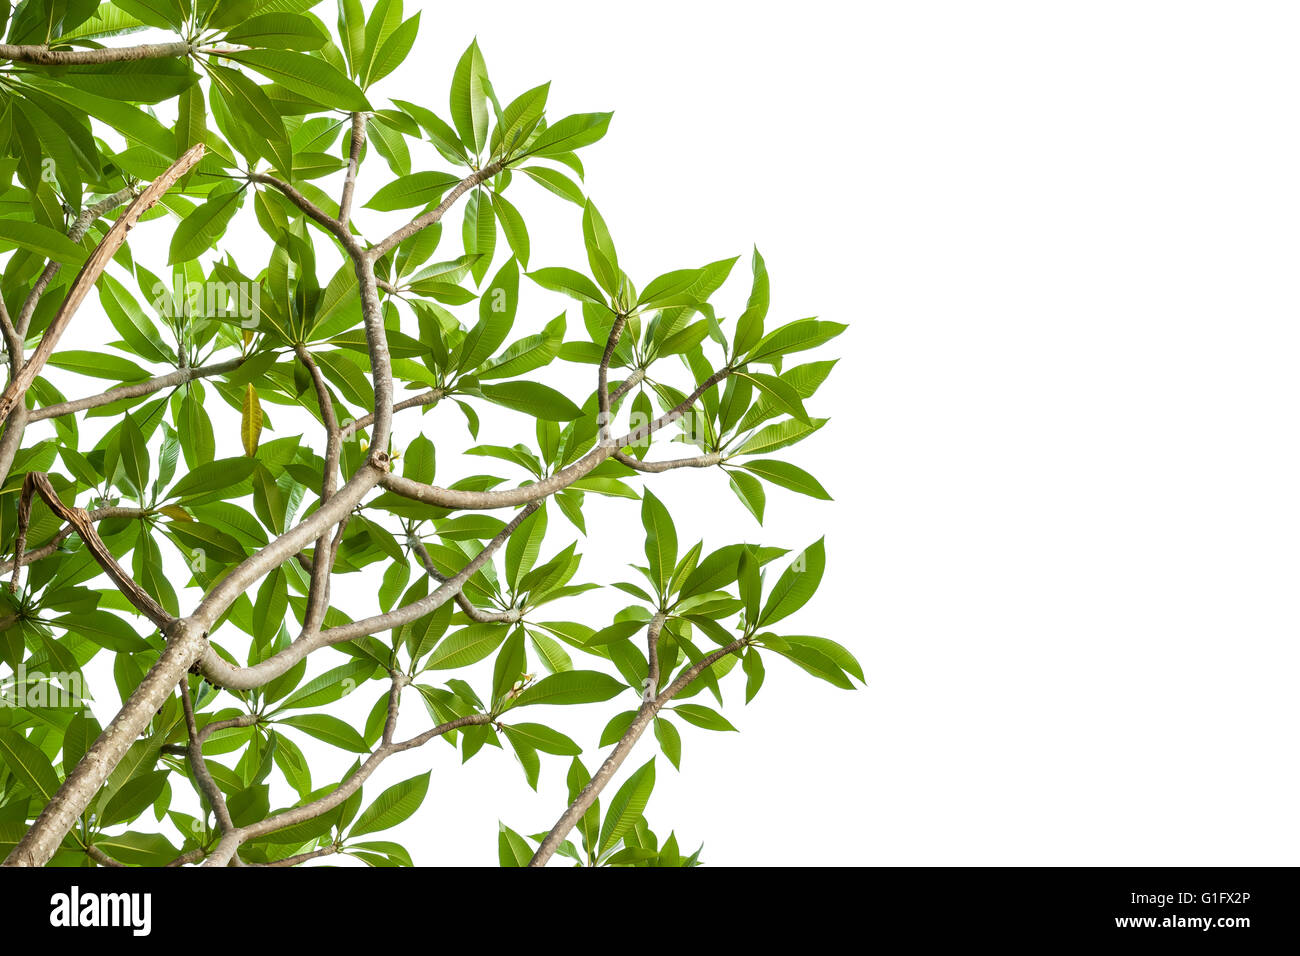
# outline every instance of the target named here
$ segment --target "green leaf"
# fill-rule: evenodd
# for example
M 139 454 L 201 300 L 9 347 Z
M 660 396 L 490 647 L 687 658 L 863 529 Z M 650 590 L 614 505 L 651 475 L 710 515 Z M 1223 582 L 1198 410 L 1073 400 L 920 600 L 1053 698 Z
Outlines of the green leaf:
M 811 424 L 801 398 L 793 387 L 776 376 L 761 373 L 743 372 L 738 374 L 754 383 L 776 407 L 803 423 Z
M 569 152 L 597 141 L 605 135 L 613 113 L 598 113 L 576 114 L 564 117 L 549 127 L 522 152 L 520 156 L 548 156 Z
M 733 355 L 743 356 L 759 342 L 763 333 L 763 323 L 769 308 L 770 295 L 768 273 L 763 259 L 755 246 L 752 259 L 753 283 L 750 295 L 745 309 L 737 321 L 733 344 Z
M 214 247 L 223 234 L 238 208 L 243 191 L 236 189 L 213 196 L 188 215 L 183 218 L 174 231 L 169 249 L 168 264 L 187 262 Z
M 246 453 L 250 458 L 256 453 L 263 425 L 264 417 L 257 391 L 251 383 L 246 386 L 243 398 L 240 437 Z
M 349 832 L 349 837 L 354 838 L 361 835 L 391 828 L 408 819 L 420 806 L 426 797 L 431 772 L 427 772 L 396 784 L 383 792 L 359 817 Z
M 251 16 L 226 32 L 225 41 L 247 46 L 313 52 L 319 49 L 328 41 L 328 37 L 312 18 L 300 14 L 275 12 Z
M 753 349 L 748 358 L 749 362 L 768 362 L 782 355 L 813 348 L 837 336 L 848 327 L 843 324 L 812 319 L 804 319 L 783 326 L 766 335 Z
M 532 749 L 552 754 L 577 756 L 583 749 L 569 737 L 547 726 L 535 723 L 518 723 L 504 726 L 504 731 L 511 740 L 518 740 Z
M 613 296 L 619 292 L 621 275 L 618 265 L 617 253 L 605 222 L 594 205 L 589 200 L 584 207 L 583 224 L 584 239 L 592 272 L 606 292 Z
M 502 120 L 492 132 L 491 147 L 494 154 L 511 151 L 519 144 L 526 141 L 542 119 L 550 85 L 548 82 L 525 92 L 505 107 L 502 114 Z M 527 257 L 521 257 L 522 262 Z
M 660 593 L 664 593 L 676 565 L 677 555 L 677 536 L 671 516 L 667 509 L 650 490 L 646 489 L 642 500 L 641 519 L 646 532 L 644 548 L 652 577 L 657 583 Z
M 549 191 L 562 198 L 581 206 L 585 205 L 586 199 L 580 187 L 558 170 L 542 167 L 529 167 L 521 170 L 529 177 Z
M 513 343 L 499 355 L 481 364 L 475 374 L 481 380 L 515 377 L 545 366 L 557 355 L 565 333 L 566 317 L 562 314 L 549 322 L 542 333 L 523 338 Z
M 742 465 L 744 469 L 772 483 L 811 497 L 831 501 L 831 496 L 814 477 L 802 469 L 787 462 L 771 459 L 761 459 L 747 462 Z
M 7 727 L 0 727 L 0 764 L 10 771 L 29 793 L 47 803 L 52 799 L 60 784 L 58 776 L 53 766 L 40 749 L 25 738 Z
M 746 652 L 742 660 L 742 668 L 747 677 L 746 686 L 746 705 L 752 700 L 763 684 L 765 677 L 765 669 L 757 649 L 751 645 Z
M 425 664 L 426 669 L 448 669 L 466 666 L 483 659 L 497 649 L 504 639 L 509 628 L 507 624 L 493 623 L 475 623 L 446 637 L 436 648 Z
M 601 829 L 599 848 L 602 853 L 611 847 L 631 830 L 641 818 L 655 783 L 654 757 L 628 778 L 615 795 L 611 802 Z
M 60 75 L 60 81 L 69 86 L 106 98 L 130 102 L 151 104 L 174 98 L 198 79 L 188 61 L 180 58 L 150 58 L 130 61 L 101 63 L 68 67 Z
M 181 31 L 185 22 L 186 14 L 186 7 L 176 0 L 117 0 L 113 5 L 135 18 L 141 23 L 157 28 Z
M 38 255 L 66 265 L 79 265 L 85 256 L 85 251 L 66 236 L 48 227 L 35 222 L 6 219 L 0 219 L 0 246 L 11 245 L 33 252 Z
M 794 419 L 790 419 L 767 426 L 754 434 L 734 453 L 737 455 L 768 453 L 795 444 L 820 429 L 828 419 L 819 419 L 815 418 L 806 423 Z
M 654 720 L 654 732 L 664 754 L 675 767 L 680 771 L 681 749 L 681 735 L 669 720 L 657 716 Z
M 360 681 L 366 680 L 375 670 L 375 663 L 367 658 L 361 658 L 328 670 L 299 687 L 279 705 L 280 709 L 316 708 L 341 699 L 352 691 Z M 281 622 L 275 621 L 277 630 Z
M 293 169 L 293 154 L 283 120 L 263 88 L 242 73 L 232 69 L 212 65 L 207 68 L 211 79 L 211 90 L 214 97 L 219 98 L 229 114 L 254 134 L 248 138 L 248 148 L 270 160 L 287 177 Z M 233 143 L 237 147 L 242 149 L 239 143 Z
M 617 714 L 609 720 L 602 731 L 599 741 L 599 746 L 603 747 L 615 744 L 625 735 L 636 718 L 638 711 L 634 710 L 629 710 Z
M 360 74 L 365 50 L 365 38 L 366 28 L 365 13 L 359 0 L 338 0 L 338 31 L 340 46 L 349 69 L 354 76 Z
M 450 96 L 450 110 L 453 122 L 460 139 L 476 154 L 481 154 L 487 142 L 488 116 L 487 92 L 489 88 L 486 65 L 475 39 L 463 54 L 453 74 Z
M 372 57 L 372 61 L 365 80 L 366 86 L 371 85 L 388 75 L 403 62 L 413 46 L 418 33 L 421 13 L 417 12 L 414 16 L 401 23 L 378 47 Z M 400 14 L 400 3 L 396 6 Z
M 93 610 L 85 612 L 65 615 L 50 621 L 51 625 L 63 628 L 98 645 L 116 653 L 135 653 L 149 649 L 147 642 L 137 634 L 130 624 L 115 614 L 105 610 Z
M 627 686 L 609 675 L 597 671 L 571 670 L 549 675 L 523 691 L 517 699 L 515 707 L 536 704 L 566 705 L 601 702 L 613 698 Z
M 834 661 L 817 648 L 803 644 L 789 644 L 779 639 L 765 638 L 765 646 L 793 662 L 810 674 L 843 689 L 853 690 L 853 685 Z
M 503 644 L 494 664 L 491 700 L 495 704 L 503 699 L 525 675 L 526 663 L 525 633 L 522 626 L 516 626 Z
M 761 484 L 758 480 L 741 472 L 728 470 L 727 473 L 730 485 L 736 495 L 761 525 L 763 520 L 765 509 L 766 496 Z
M 823 576 L 825 565 L 824 537 L 806 549 L 792 561 L 771 591 L 759 621 L 761 626 L 767 626 L 788 616 L 803 606 L 815 592 Z
M 198 465 L 194 467 L 172 487 L 168 493 L 167 498 L 192 499 L 228 488 L 250 478 L 258 462 L 250 458 L 227 458 Z
M 118 433 L 120 445 L 120 467 L 127 481 L 136 492 L 137 499 L 142 501 L 146 492 L 150 473 L 149 453 L 145 439 L 133 417 L 126 414 Z
M 349 725 L 337 717 L 322 713 L 296 715 L 282 719 L 278 722 L 295 728 L 333 746 L 356 753 L 367 753 L 369 749 L 360 734 Z
M 580 301 L 588 302 L 608 308 L 607 303 L 599 288 L 589 278 L 574 270 L 562 267 L 549 267 L 527 273 L 528 277 L 545 289 L 562 293 Z
M 479 387 L 483 397 L 494 403 L 532 416 L 550 421 L 571 421 L 582 417 L 582 410 L 564 395 L 550 387 L 534 381 L 515 380 L 492 384 L 484 384 Z
M 740 552 L 737 581 L 740 597 L 745 603 L 746 622 L 757 621 L 761 599 L 761 581 L 759 564 L 751 549 L 747 547 Z
M 733 258 L 718 261 L 697 269 L 678 270 L 661 275 L 650 282 L 642 291 L 637 306 L 643 309 L 683 306 L 698 307 L 723 283 L 737 259 Z
M 708 707 L 701 705 L 682 703 L 670 709 L 688 722 L 704 729 L 715 731 L 736 731 L 735 727 L 720 714 Z
M 505 565 L 507 582 L 513 591 L 517 590 L 522 577 L 530 571 L 536 562 L 547 527 L 547 514 L 545 508 L 540 508 L 525 518 L 511 535 L 507 543 Z
M 499 862 L 501 867 L 526 867 L 534 853 L 522 836 L 503 824 L 499 824 Z
M 158 798 L 167 782 L 169 770 L 159 770 L 137 776 L 127 781 L 108 801 L 98 816 L 96 823 L 101 828 L 107 828 L 118 824 L 135 820 Z
M 522 266 L 527 267 L 530 254 L 530 240 L 525 222 L 516 208 L 499 194 L 493 193 L 491 197 L 492 206 L 510 247 Z
M 826 638 L 807 636 L 787 636 L 782 639 L 788 647 L 807 647 L 822 653 L 838 667 L 865 684 L 865 678 L 861 666 L 852 653 L 836 642 Z
M 479 301 L 479 320 L 467 333 L 461 347 L 457 368 L 463 371 L 476 368 L 495 353 L 507 336 L 514 323 L 518 302 L 519 274 L 517 261 L 512 257 L 502 267 L 482 294 Z
M 108 353 L 66 349 L 54 353 L 48 361 L 49 365 L 91 377 L 110 379 L 116 379 L 123 383 L 129 383 L 141 381 L 150 377 L 148 372 L 129 360 Z
M 302 96 L 325 109 L 338 109 L 354 112 L 368 112 L 371 108 L 365 96 L 352 82 L 325 59 L 287 50 L 251 50 L 226 53 L 226 58 L 246 65 L 287 89 Z
M 435 171 L 420 171 L 384 184 L 364 206 L 379 211 L 391 211 L 438 203 L 447 190 L 459 183 L 460 178 L 452 174 Z

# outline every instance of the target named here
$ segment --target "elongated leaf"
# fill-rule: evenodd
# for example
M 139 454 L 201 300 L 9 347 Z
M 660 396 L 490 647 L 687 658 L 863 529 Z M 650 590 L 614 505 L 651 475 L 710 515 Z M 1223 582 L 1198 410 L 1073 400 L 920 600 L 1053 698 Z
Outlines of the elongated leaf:
M 817 541 L 794 559 L 784 572 L 772 590 L 759 620 L 761 625 L 767 626 L 792 614 L 808 601 L 819 585 L 825 569 L 824 538 Z
M 599 847 L 602 853 L 612 847 L 632 829 L 641 818 L 655 783 L 655 761 L 653 757 L 629 777 L 617 792 L 611 802 L 601 829 Z
M 371 107 L 365 96 L 350 80 L 324 59 L 288 50 L 249 50 L 225 54 L 230 59 L 246 65 L 291 91 L 297 93 L 325 109 L 341 109 L 349 111 L 369 111 Z
M 466 666 L 483 659 L 496 650 L 506 636 L 508 625 L 495 623 L 480 623 L 471 625 L 450 635 L 440 642 L 428 659 L 425 666 L 430 669 L 448 669 Z
M 242 406 L 241 431 L 241 440 L 246 453 L 250 458 L 256 454 L 264 419 L 259 398 L 255 388 L 250 382 L 245 389 Z
M 811 497 L 830 501 L 831 497 L 815 477 L 802 469 L 787 462 L 771 459 L 762 459 L 746 462 L 742 467 L 746 470 L 772 483 Z
M 52 765 L 38 747 L 8 727 L 0 727 L 0 761 L 24 787 L 30 794 L 46 802 L 52 799 L 59 786 L 59 778 Z
M 492 384 L 485 384 L 480 387 L 484 398 L 497 404 L 549 421 L 571 421 L 581 417 L 583 411 L 564 395 L 552 388 L 537 382 L 516 380 Z
M 350 837 L 388 829 L 401 823 L 415 813 L 423 802 L 427 793 L 431 772 L 426 772 L 398 783 L 384 791 L 359 817 L 349 832 Z
M 645 550 L 651 574 L 657 583 L 661 593 L 666 590 L 669 578 L 675 568 L 677 559 L 677 536 L 669 510 L 646 488 L 642 502 L 641 519 L 646 532 Z
M 517 699 L 516 706 L 539 704 L 567 705 L 598 702 L 610 699 L 626 688 L 625 684 L 610 676 L 598 671 L 572 670 L 550 675 L 524 690 Z
M 79 265 L 86 253 L 83 249 L 64 235 L 48 227 L 35 222 L 6 219 L 0 219 L 0 244 L 9 244 L 27 250 L 54 261 L 69 265 Z
M 367 753 L 369 749 L 364 740 L 358 732 L 339 718 L 328 714 L 317 713 L 291 716 L 283 719 L 279 722 L 297 729 L 329 744 L 356 753 Z

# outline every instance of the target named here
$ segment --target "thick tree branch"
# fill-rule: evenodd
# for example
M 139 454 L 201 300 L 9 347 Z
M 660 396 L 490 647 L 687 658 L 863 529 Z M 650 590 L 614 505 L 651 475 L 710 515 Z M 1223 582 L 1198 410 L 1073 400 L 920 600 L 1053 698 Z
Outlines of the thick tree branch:
M 25 835 L 4 861 L 3 866 L 40 866 L 47 862 L 116 766 L 206 646 L 206 633 L 181 620 L 172 627 L 166 646 L 161 656 L 79 763 L 75 766 Z
M 578 461 L 548 477 L 518 488 L 499 491 L 469 491 L 444 488 L 418 482 L 390 473 L 383 476 L 380 483 L 388 490 L 407 498 L 438 507 L 462 510 L 487 510 L 536 502 L 563 489 L 591 472 L 613 452 L 613 445 L 598 446 Z
M 10 370 L 9 385 L 13 387 L 22 373 L 24 353 L 24 340 L 36 307 L 47 286 L 60 269 L 60 263 L 50 261 L 41 272 L 25 300 L 16 322 L 6 322 L 3 329 L 8 350 Z M 9 415 L 3 438 L 0 438 L 0 479 L 7 477 L 21 442 L 30 413 L 26 407 L 25 394 L 19 396 Z M 91 224 L 104 214 L 136 194 L 130 189 L 125 189 L 85 208 L 68 233 L 73 242 L 79 242 Z M 0 302 L 0 312 L 7 316 L 7 311 Z
M 294 350 L 309 372 L 315 387 L 318 404 L 326 432 L 327 444 L 320 495 L 321 503 L 327 502 L 334 492 L 336 475 L 338 470 L 341 446 L 341 436 L 329 388 L 317 364 L 304 345 L 298 344 Z M 327 531 L 318 538 L 304 619 L 304 633 L 315 632 L 319 627 L 327 606 L 334 551 Z
M 231 689 L 246 690 L 259 687 L 281 675 L 309 654 L 320 648 L 387 630 L 418 619 L 435 610 L 460 591 L 466 582 L 485 565 L 519 525 L 537 506 L 533 505 L 525 509 L 510 522 L 459 572 L 423 599 L 382 614 L 333 628 L 304 635 L 287 647 L 259 663 L 242 667 L 227 662 L 210 649 L 201 664 L 202 673 L 216 685 Z
M 144 381 L 117 387 L 98 394 L 34 409 L 29 412 L 29 422 L 45 420 L 92 409 L 126 399 L 139 397 L 195 380 L 216 376 L 233 371 L 241 366 L 245 360 L 243 356 L 211 365 L 182 368 Z
M 162 629 L 166 630 L 176 621 L 158 602 L 134 581 L 121 567 L 98 534 L 87 512 L 82 509 L 65 505 L 60 499 L 44 473 L 30 471 L 24 480 L 18 506 L 15 555 L 23 555 L 33 495 L 38 495 L 54 513 L 73 526 L 97 562 L 130 603 Z M 21 562 L 17 557 L 12 564 L 11 591 L 16 591 Z
M 646 462 L 620 451 L 614 453 L 613 457 L 621 463 L 637 471 L 645 473 L 661 473 L 683 467 L 698 468 L 704 468 L 719 464 L 724 459 L 720 453 L 711 453 L 703 455 L 656 462 Z
M 367 113 L 353 112 L 352 117 L 348 165 L 340 203 L 338 222 L 346 229 L 350 223 L 352 203 L 361 155 L 365 145 Z
M 23 337 L 18 334 L 3 298 L 0 296 L 0 332 L 3 336 L 5 346 L 8 356 L 11 381 L 20 369 L 24 351 Z
M 184 40 L 164 43 L 154 43 L 125 47 L 82 50 L 53 50 L 44 45 L 22 45 L 0 44 L 0 59 L 18 63 L 47 66 L 89 65 L 152 59 L 187 57 L 195 48 Z
M 74 526 L 67 526 L 62 529 L 45 545 L 25 551 L 19 563 L 24 566 L 53 554 L 65 540 L 77 531 Z M 95 522 L 115 518 L 141 518 L 151 513 L 150 509 L 133 507 L 107 506 L 85 512 L 88 521 Z M 0 575 L 11 572 L 15 566 L 12 559 L 0 562 Z

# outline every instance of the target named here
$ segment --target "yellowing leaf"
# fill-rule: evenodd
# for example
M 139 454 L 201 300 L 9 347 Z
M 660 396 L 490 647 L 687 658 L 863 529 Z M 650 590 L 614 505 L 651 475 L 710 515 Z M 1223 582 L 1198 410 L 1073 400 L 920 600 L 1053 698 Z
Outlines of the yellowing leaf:
M 193 522 L 194 518 L 189 513 L 179 506 L 171 505 L 167 505 L 158 510 L 162 513 L 175 521 Z
M 246 388 L 242 406 L 241 438 L 246 454 L 250 457 L 255 456 L 263 424 L 263 414 L 258 396 L 253 385 L 249 384 Z

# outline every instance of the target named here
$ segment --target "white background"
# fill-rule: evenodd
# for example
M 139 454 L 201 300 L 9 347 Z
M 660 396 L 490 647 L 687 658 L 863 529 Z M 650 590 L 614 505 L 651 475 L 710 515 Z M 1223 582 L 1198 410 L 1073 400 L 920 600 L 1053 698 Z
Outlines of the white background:
M 734 691 L 726 712 L 742 733 L 719 735 L 685 726 L 682 775 L 662 760 L 648 819 L 714 864 L 1282 864 L 1295 862 L 1297 610 L 1300 462 L 1296 440 L 1300 191 L 1295 7 L 1282 3 L 705 3 L 497 3 L 480 9 L 429 4 L 415 55 L 374 94 L 412 99 L 444 114 L 452 66 L 475 34 L 503 99 L 550 78 L 550 113 L 616 109 L 608 137 L 585 152 L 588 192 L 603 211 L 634 280 L 742 253 L 732 301 L 743 301 L 747 251 L 757 242 L 772 274 L 772 323 L 813 315 L 851 325 L 828 351 L 843 359 L 809 409 L 832 423 L 786 456 L 816 473 L 837 500 L 823 504 L 772 488 L 762 530 L 714 473 L 666 474 L 651 485 L 674 509 L 683 542 L 750 540 L 796 548 L 827 534 L 828 575 L 797 630 L 838 639 L 861 659 L 870 686 L 845 693 L 774 660 L 764 692 L 746 709 Z M 433 786 L 422 813 L 395 833 L 422 864 L 495 863 L 497 819 L 527 834 L 547 828 L 562 809 L 564 758 L 544 758 L 540 796 L 528 791 L 511 755 L 487 751 L 462 770 L 448 747 L 396 758 L 369 791 L 433 766 Z M 609 580 L 640 551 L 635 505 L 601 502 L 580 580 Z M 528 205 L 535 266 L 583 264 L 577 209 L 545 195 Z M 612 702 L 587 725 L 554 719 L 582 739 L 593 767 L 600 724 L 624 704 Z M 457 412 L 424 418 L 425 432 L 467 440 Z M 482 460 L 463 465 L 439 443 L 439 482 L 482 469 Z M 572 539 L 556 513 L 548 553 Z M 648 738 L 627 767 L 655 752 Z M 564 306 L 547 297 L 541 321 Z M 416 167 L 440 165 L 428 149 Z

